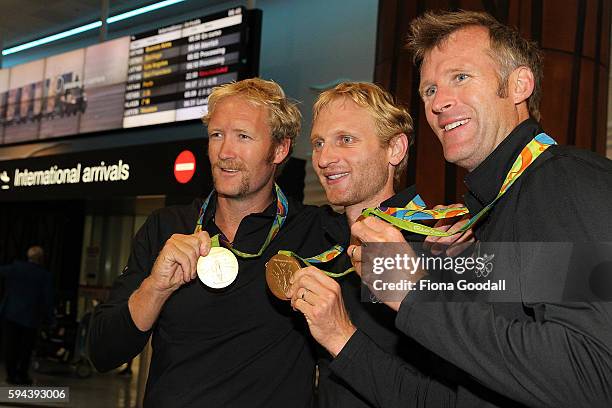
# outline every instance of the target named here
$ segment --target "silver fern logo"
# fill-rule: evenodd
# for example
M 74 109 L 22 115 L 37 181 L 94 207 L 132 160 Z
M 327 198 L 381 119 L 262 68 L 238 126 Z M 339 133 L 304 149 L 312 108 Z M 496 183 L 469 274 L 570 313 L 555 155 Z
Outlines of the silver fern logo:
M 486 278 L 493 270 L 494 266 L 492 262 L 495 256 L 494 254 L 489 255 L 485 253 L 482 257 L 482 262 L 476 265 L 475 269 L 475 273 L 476 277 L 480 278 L 482 277 Z

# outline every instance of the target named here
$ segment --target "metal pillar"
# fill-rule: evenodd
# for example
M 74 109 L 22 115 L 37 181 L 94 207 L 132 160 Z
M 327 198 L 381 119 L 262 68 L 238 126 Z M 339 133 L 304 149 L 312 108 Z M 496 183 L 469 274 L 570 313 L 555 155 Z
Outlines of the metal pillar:
M 101 0 L 101 11 L 100 16 L 102 24 L 99 30 L 99 41 L 102 42 L 106 41 L 107 37 L 108 30 L 107 29 L 107 22 L 109 11 L 109 0 Z

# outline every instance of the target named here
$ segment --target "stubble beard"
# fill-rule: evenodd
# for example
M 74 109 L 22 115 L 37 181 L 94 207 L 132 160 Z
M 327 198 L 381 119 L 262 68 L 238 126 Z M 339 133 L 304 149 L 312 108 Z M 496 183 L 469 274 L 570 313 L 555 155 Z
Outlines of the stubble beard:
M 239 170 L 241 174 L 240 182 L 237 191 L 223 194 L 220 194 L 223 196 L 240 200 L 246 198 L 252 193 L 251 174 L 247 167 L 243 162 L 238 160 L 229 159 L 222 162 L 216 163 L 217 168 L 222 164 L 227 167 Z M 273 164 L 276 146 L 274 144 L 267 154 L 266 161 L 269 165 Z M 219 190 L 218 185 L 218 180 L 215 179 L 213 174 L 213 181 L 216 189 Z M 274 172 L 272 176 L 274 178 Z M 264 184 L 267 184 L 267 180 Z
M 245 196 L 249 192 L 250 186 L 250 175 L 247 168 L 243 164 L 242 162 L 235 160 L 224 160 L 215 164 L 219 171 L 223 171 L 222 168 L 229 168 L 240 171 L 240 181 L 238 187 L 232 191 L 224 191 L 221 180 L 217 177 L 215 177 L 215 172 L 213 172 L 213 180 L 215 188 L 221 196 L 232 198 L 240 198 Z
M 348 191 L 333 202 L 330 200 L 331 204 L 346 207 L 368 201 L 384 188 L 389 178 L 388 169 L 386 163 L 382 160 L 371 160 L 367 165 L 361 164 L 365 170 L 360 174 L 358 179 L 354 180 Z M 355 173 L 351 173 L 351 177 Z

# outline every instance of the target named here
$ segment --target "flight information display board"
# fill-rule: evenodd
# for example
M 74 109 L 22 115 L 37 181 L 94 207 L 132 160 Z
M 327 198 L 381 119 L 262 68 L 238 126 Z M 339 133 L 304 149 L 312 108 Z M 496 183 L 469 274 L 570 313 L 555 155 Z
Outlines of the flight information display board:
M 208 96 L 217 85 L 258 75 L 259 52 L 261 28 L 261 11 L 236 7 L 221 12 L 128 37 L 124 37 L 57 55 L 0 70 L 0 144 L 12 144 L 86 133 L 198 119 L 206 113 Z
M 245 43 L 246 27 L 243 8 L 239 7 L 224 12 L 134 36 L 130 44 L 130 55 L 125 99 L 123 127 L 132 127 L 201 118 L 206 111 L 207 98 L 214 86 L 237 80 L 241 69 L 241 61 L 246 60 L 246 50 Z

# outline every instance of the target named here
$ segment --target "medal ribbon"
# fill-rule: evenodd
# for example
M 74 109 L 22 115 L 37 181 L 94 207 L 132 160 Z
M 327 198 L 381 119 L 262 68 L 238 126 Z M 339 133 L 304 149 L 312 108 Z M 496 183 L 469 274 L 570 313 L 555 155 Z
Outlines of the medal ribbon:
M 211 246 L 216 247 L 223 246 L 233 252 L 236 256 L 247 259 L 248 258 L 255 258 L 261 256 L 270 243 L 279 232 L 286 219 L 288 208 L 288 203 L 287 199 L 277 184 L 275 184 L 275 188 L 277 199 L 277 211 L 272 225 L 265 241 L 259 251 L 254 254 L 243 252 L 233 247 L 227 238 L 222 234 L 217 234 L 211 237 Z M 213 192 L 211 192 L 202 205 L 194 233 L 202 231 L 202 225 L 206 209 L 213 194 Z
M 280 250 L 278 254 L 290 256 L 300 260 L 304 264 L 308 266 L 312 266 L 312 264 L 319 264 L 331 261 L 337 257 L 346 249 L 340 245 L 335 245 L 330 249 L 318 255 L 306 258 L 303 258 L 294 252 L 286 250 Z M 411 210 L 422 210 L 426 208 L 425 203 L 419 195 L 417 195 L 403 208 Z M 322 270 L 326 275 L 336 279 L 356 270 L 352 267 L 340 273 L 334 273 Z
M 401 229 L 422 235 L 445 237 L 461 233 L 469 229 L 491 210 L 496 203 L 533 162 L 549 147 L 557 144 L 555 140 L 544 133 L 540 133 L 533 138 L 523 149 L 513 164 L 504 181 L 496 198 L 473 217 L 459 230 L 451 233 L 440 231 L 434 228 L 413 222 L 418 220 L 441 219 L 450 218 L 468 214 L 468 209 L 464 207 L 450 208 L 437 210 L 417 209 L 411 209 L 407 206 L 403 208 L 389 208 L 385 207 L 367 208 L 362 212 L 362 216 L 374 215 Z
M 332 260 L 342 253 L 344 249 L 341 245 L 336 245 L 331 249 L 321 254 L 314 257 L 306 258 L 301 257 L 293 251 L 286 250 L 282 250 L 278 251 L 278 254 L 289 256 L 300 260 L 304 264 L 308 266 L 312 266 L 312 264 L 317 264 L 330 261 Z M 334 278 L 338 278 L 346 275 L 351 272 L 355 271 L 354 267 L 351 267 L 346 270 L 340 273 L 334 273 L 326 271 L 321 269 L 327 276 Z M 322 261 L 316 258 L 325 254 L 334 254 L 330 259 Z

